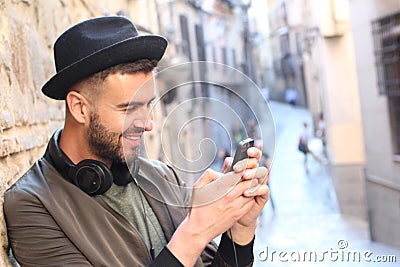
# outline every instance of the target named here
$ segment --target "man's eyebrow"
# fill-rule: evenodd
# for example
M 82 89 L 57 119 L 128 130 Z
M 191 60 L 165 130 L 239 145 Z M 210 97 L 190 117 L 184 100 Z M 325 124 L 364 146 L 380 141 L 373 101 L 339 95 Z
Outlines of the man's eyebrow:
M 123 103 L 116 105 L 114 106 L 119 109 L 128 107 L 132 106 L 132 107 L 136 106 L 140 106 L 144 105 L 148 103 L 150 103 L 155 100 L 155 97 L 154 97 L 147 102 L 135 101 L 131 101 Z

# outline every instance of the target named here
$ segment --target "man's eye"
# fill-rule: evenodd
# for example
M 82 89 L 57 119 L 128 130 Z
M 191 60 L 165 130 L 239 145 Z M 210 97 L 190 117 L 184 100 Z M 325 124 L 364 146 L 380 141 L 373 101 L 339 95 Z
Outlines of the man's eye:
M 131 113 L 137 110 L 137 107 L 130 107 L 123 110 L 125 113 Z

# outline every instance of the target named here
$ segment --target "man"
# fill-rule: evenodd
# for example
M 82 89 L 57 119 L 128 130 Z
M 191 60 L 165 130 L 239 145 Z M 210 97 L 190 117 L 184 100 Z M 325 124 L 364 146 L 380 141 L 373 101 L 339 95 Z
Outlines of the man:
M 23 266 L 200 266 L 204 264 L 218 266 L 251 265 L 253 260 L 252 249 L 257 218 L 268 198 L 268 189 L 265 184 L 266 171 L 257 167 L 261 152 L 254 148 L 248 150 L 249 160 L 236 163 L 234 170 L 243 177 L 227 194 L 209 204 L 185 209 L 184 197 L 179 188 L 180 182 L 170 168 L 163 163 L 139 157 L 139 145 L 142 134 L 152 129 L 151 103 L 155 97 L 153 70 L 165 51 L 168 42 L 162 37 L 154 35 L 139 36 L 134 25 L 124 17 L 103 17 L 85 21 L 72 27 L 60 36 L 54 46 L 57 73 L 41 88 L 44 94 L 54 99 L 65 100 L 66 106 L 65 124 L 51 138 L 44 156 L 5 193 L 4 209 L 10 245 L 17 261 Z M 220 178 L 220 173 L 208 170 L 197 180 L 196 187 L 201 188 Z M 218 248 L 212 241 L 219 234 L 223 234 Z M 258 190 L 253 190 L 254 181 L 260 183 Z M 166 186 L 156 187 L 163 181 L 167 181 Z M 172 198 L 175 205 L 167 205 Z

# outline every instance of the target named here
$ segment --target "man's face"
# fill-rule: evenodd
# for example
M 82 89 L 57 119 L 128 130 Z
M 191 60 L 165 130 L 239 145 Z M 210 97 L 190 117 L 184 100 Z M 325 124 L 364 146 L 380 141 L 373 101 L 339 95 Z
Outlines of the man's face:
M 88 130 L 89 145 L 93 154 L 102 159 L 120 162 L 131 162 L 138 157 L 141 137 L 144 132 L 152 130 L 153 126 L 151 108 L 151 104 L 155 97 L 154 88 L 154 78 L 152 72 L 147 73 L 140 72 L 132 74 L 113 74 L 107 77 L 105 81 L 104 88 L 96 102 L 96 106 L 91 112 Z

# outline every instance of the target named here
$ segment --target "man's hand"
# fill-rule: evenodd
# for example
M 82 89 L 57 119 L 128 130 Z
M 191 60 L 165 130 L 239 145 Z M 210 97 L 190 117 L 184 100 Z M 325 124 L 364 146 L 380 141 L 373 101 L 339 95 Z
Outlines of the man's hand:
M 244 196 L 252 199 L 252 208 L 243 216 L 232 226 L 232 238 L 234 242 L 240 245 L 245 245 L 249 243 L 254 237 L 255 230 L 257 226 L 257 219 L 269 198 L 269 189 L 266 183 L 267 179 L 265 174 L 259 174 L 262 176 L 258 176 L 258 181 L 252 180 L 251 188 L 244 192 Z M 267 170 L 263 166 L 258 169 L 262 169 Z
M 193 202 L 199 204 L 192 207 L 188 215 L 175 232 L 167 247 L 182 264 L 186 266 L 192 266 L 197 258 L 209 242 L 217 236 L 225 232 L 232 227 L 233 239 L 234 242 L 241 245 L 246 245 L 254 238 L 254 234 L 257 223 L 257 219 L 269 197 L 269 191 L 266 185 L 268 174 L 268 170 L 263 167 L 258 167 L 258 162 L 261 156 L 261 151 L 253 147 L 247 150 L 249 158 L 238 162 L 233 168 L 234 172 L 223 177 L 221 173 L 211 170 L 207 170 L 196 183 L 194 187 Z M 198 192 L 210 192 L 207 187 L 213 187 L 220 188 L 227 191 L 228 193 L 215 196 L 212 200 L 207 202 L 202 201 L 196 201 Z M 223 171 L 228 172 L 233 158 L 226 158 Z M 191 247 L 186 246 L 189 239 Z
M 239 162 L 233 167 L 234 173 L 243 173 L 241 183 L 251 181 L 250 186 L 243 192 L 243 196 L 253 200 L 248 205 L 252 207 L 248 209 L 250 210 L 238 220 L 232 227 L 233 242 L 242 245 L 246 245 L 253 239 L 258 217 L 269 198 L 269 189 L 267 185 L 269 171 L 267 168 L 258 166 L 259 159 L 261 158 L 262 154 L 261 150 L 253 147 L 247 150 L 249 158 Z M 227 158 L 224 163 L 223 170 L 224 172 L 229 171 L 232 162 L 232 158 Z
M 197 198 L 196 194 L 201 194 L 201 192 L 211 192 L 207 190 L 203 191 L 202 189 L 216 185 L 223 190 L 229 189 L 227 193 L 220 196 L 216 196 L 206 203 L 200 201 L 201 204 L 192 207 L 188 215 L 178 228 L 167 246 L 169 249 L 182 264 L 186 266 L 191 266 L 206 246 L 212 239 L 226 231 L 241 218 L 251 211 L 254 206 L 254 197 L 249 197 L 242 194 L 251 186 L 251 180 L 244 181 L 237 183 L 240 178 L 241 174 L 230 173 L 238 178 L 232 185 L 225 183 L 218 184 L 220 179 L 229 178 L 232 176 L 220 178 L 222 174 L 208 169 L 200 178 L 195 185 L 193 198 Z M 190 247 L 186 246 L 189 239 L 190 241 Z M 226 183 L 230 180 L 226 179 Z

